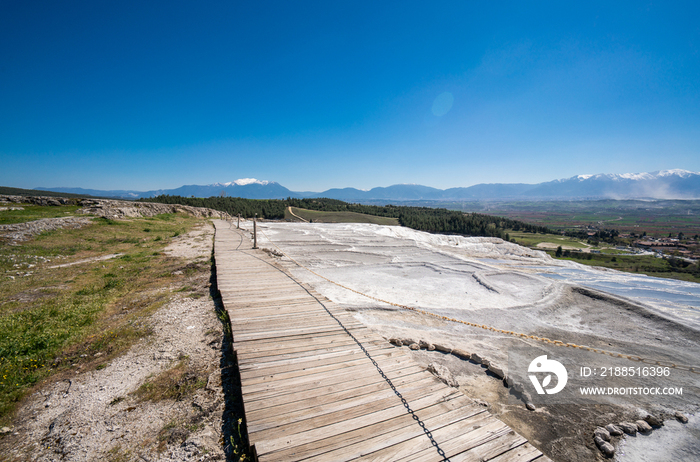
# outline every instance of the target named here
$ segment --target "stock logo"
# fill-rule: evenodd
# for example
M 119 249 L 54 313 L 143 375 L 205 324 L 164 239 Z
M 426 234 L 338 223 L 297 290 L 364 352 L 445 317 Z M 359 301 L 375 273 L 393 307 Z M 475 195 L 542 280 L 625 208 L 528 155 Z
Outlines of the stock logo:
M 551 360 L 547 359 L 547 355 L 543 355 L 534 359 L 530 364 L 528 368 L 528 373 L 547 373 L 541 384 L 536 375 L 528 375 L 538 394 L 551 394 L 555 394 L 561 391 L 566 385 L 568 378 L 568 374 L 566 368 L 559 362 L 555 360 Z M 557 379 L 556 387 L 551 388 L 546 388 L 550 383 L 552 378 L 552 374 L 556 375 Z

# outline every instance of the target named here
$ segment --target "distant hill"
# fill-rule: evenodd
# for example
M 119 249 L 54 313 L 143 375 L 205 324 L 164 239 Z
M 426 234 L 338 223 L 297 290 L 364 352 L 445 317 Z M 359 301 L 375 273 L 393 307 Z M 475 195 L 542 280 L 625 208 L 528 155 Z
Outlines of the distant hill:
M 77 187 L 52 187 L 50 188 L 38 187 L 33 190 L 44 192 L 51 192 L 66 193 L 74 196 L 81 197 L 91 196 L 96 197 L 104 197 L 126 199 L 135 199 L 139 198 L 141 193 L 137 191 L 117 190 L 103 190 L 85 189 Z
M 130 190 L 98 190 L 66 187 L 34 188 L 38 190 L 47 190 L 102 197 L 114 197 L 133 200 L 141 198 L 147 198 L 162 195 L 176 195 L 186 197 L 209 197 L 222 195 L 252 199 L 284 199 L 288 197 L 300 197 L 295 193 L 275 182 L 263 181 L 252 179 L 241 179 L 233 182 L 211 184 L 207 185 L 186 185 L 173 189 L 152 190 L 143 192 Z
M 538 184 L 480 184 L 468 187 L 453 188 L 442 190 L 419 185 L 397 185 L 364 191 L 353 188 L 333 189 L 307 197 L 325 197 L 349 201 L 391 200 L 396 201 L 463 201 L 486 200 L 531 200 L 616 199 L 700 199 L 700 173 L 676 169 L 650 173 L 582 175 Z
M 250 199 L 284 199 L 288 197 L 298 197 L 297 194 L 275 182 L 261 181 L 256 180 L 250 181 L 246 179 L 228 183 L 217 183 L 209 185 L 187 185 L 176 189 L 151 191 L 142 194 L 141 197 L 153 197 L 164 194 L 171 195 L 177 195 L 185 197 L 209 197 L 223 195 L 231 197 L 238 197 Z
M 50 191 L 45 189 L 40 190 L 36 189 L 27 189 L 7 187 L 0 186 L 0 195 L 27 196 L 35 197 L 36 196 L 79 198 L 94 197 L 86 194 L 73 194 L 65 192 Z
M 649 173 L 581 175 L 567 179 L 559 180 L 538 184 L 524 192 L 524 196 L 537 197 L 593 198 L 624 199 L 700 199 L 700 174 L 683 170 L 676 169 Z
M 646 173 L 579 175 L 570 178 L 535 184 L 481 184 L 443 190 L 420 185 L 402 184 L 376 188 L 366 191 L 354 188 L 336 188 L 321 192 L 294 192 L 276 182 L 264 181 L 248 178 L 226 183 L 218 183 L 207 185 L 187 185 L 174 189 L 148 191 L 144 192 L 124 190 L 103 191 L 77 188 L 35 188 L 42 190 L 103 197 L 117 197 L 127 199 L 147 198 L 165 194 L 187 197 L 209 197 L 222 195 L 252 199 L 317 198 L 323 197 L 353 202 L 386 201 L 386 202 L 508 200 L 575 200 L 598 199 L 700 199 L 700 173 L 677 169 Z
M 320 197 L 344 200 L 385 200 L 404 201 L 427 200 L 433 200 L 440 199 L 445 191 L 438 189 L 420 185 L 415 185 L 402 184 L 386 187 L 377 187 L 367 191 L 352 188 L 336 189 L 332 189 L 319 193 L 315 193 L 307 197 Z

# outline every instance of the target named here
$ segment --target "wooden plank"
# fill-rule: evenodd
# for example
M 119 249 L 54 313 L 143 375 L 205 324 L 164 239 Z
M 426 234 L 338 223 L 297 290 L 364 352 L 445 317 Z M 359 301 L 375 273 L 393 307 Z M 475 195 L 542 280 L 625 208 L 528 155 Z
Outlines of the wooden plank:
M 328 317 L 327 313 L 319 311 L 318 306 L 312 306 L 311 304 L 307 304 L 304 310 L 296 311 L 287 313 L 273 312 L 262 312 L 258 308 L 250 310 L 246 313 L 235 311 L 230 315 L 232 320 L 236 320 L 238 322 L 261 321 L 268 320 L 273 321 L 276 319 L 294 319 L 308 317 L 319 317 L 323 316 Z M 354 317 L 346 315 L 335 315 L 348 319 L 355 319 Z
M 368 429 L 362 434 L 363 438 L 357 440 L 352 444 L 343 445 L 332 451 L 321 454 L 316 457 L 310 457 L 304 460 L 314 461 L 319 460 L 357 460 L 364 456 L 373 457 L 373 455 L 396 452 L 397 448 L 408 443 L 412 447 L 417 443 L 431 445 L 422 428 L 414 422 L 413 425 L 380 434 L 376 434 L 376 428 Z M 420 417 L 426 427 L 433 433 L 440 429 L 450 426 L 454 428 L 464 426 L 472 422 L 479 422 L 488 416 L 486 410 L 477 406 L 469 406 L 455 409 L 451 411 L 435 415 L 430 412 L 426 412 L 429 408 L 420 412 Z M 430 454 L 422 460 L 436 459 Z M 433 452 L 437 455 L 437 451 L 432 447 Z
M 313 406 L 346 399 L 384 389 L 387 381 L 378 375 L 366 377 L 364 384 L 353 381 L 347 381 L 320 387 L 309 391 L 256 400 L 251 400 L 246 403 L 246 412 L 253 412 L 287 404 L 302 409 Z M 416 368 L 414 372 L 391 380 L 397 387 L 404 384 L 421 380 L 425 377 L 423 370 Z
M 283 305 L 275 305 L 263 310 L 261 306 L 257 304 L 253 307 L 247 308 L 243 308 L 239 305 L 231 309 L 231 320 L 235 319 L 240 322 L 290 317 L 317 316 L 323 316 L 330 317 L 327 311 L 321 307 L 317 302 L 313 306 L 308 300 L 303 303 L 290 303 Z M 333 317 L 347 319 L 357 319 L 353 314 L 345 312 L 333 313 Z
M 366 405 L 376 409 L 382 402 L 393 404 L 397 397 L 396 393 L 387 385 L 383 389 L 370 394 L 358 395 L 346 400 L 337 400 L 331 403 L 296 410 L 268 408 L 265 416 L 255 420 L 254 424 L 248 427 L 248 432 L 256 432 L 266 429 L 280 427 L 284 425 L 312 419 L 318 417 L 336 414 L 340 416 L 338 420 L 342 420 L 354 414 L 356 409 L 363 409 Z M 416 395 L 433 393 L 443 387 L 439 382 L 428 380 L 416 383 L 418 387 Z
M 291 358 L 344 350 L 353 347 L 357 347 L 357 343 L 347 335 L 339 333 L 335 336 L 326 337 L 326 340 L 322 340 L 315 336 L 304 339 L 292 339 L 286 338 L 285 341 L 264 343 L 256 345 L 252 344 L 238 344 L 236 350 L 239 354 L 239 365 L 252 361 L 274 361 L 277 359 Z M 362 344 L 366 349 L 375 348 L 396 348 L 389 344 L 383 340 L 369 340 L 363 339 Z
M 284 397 L 292 401 L 299 401 L 313 398 L 313 396 L 321 396 L 326 393 L 340 392 L 345 390 L 354 389 L 382 382 L 376 380 L 375 375 L 369 374 L 361 381 L 351 379 L 358 376 L 356 370 L 349 370 L 349 371 L 338 375 L 338 378 L 328 379 L 300 384 L 294 384 L 288 387 L 272 387 L 264 388 L 255 392 L 245 392 L 243 398 L 246 403 L 259 400 L 269 400 L 276 397 Z M 392 382 L 404 377 L 412 377 L 413 380 L 421 380 L 418 374 L 426 372 L 419 367 L 413 366 L 408 368 L 397 366 L 395 371 L 388 370 L 384 373 L 397 376 L 391 378 Z
M 318 318 L 311 318 L 305 322 L 303 321 L 291 321 L 287 323 L 281 321 L 277 321 L 268 323 L 238 323 L 235 328 L 232 326 L 233 331 L 241 335 L 259 332 L 276 332 L 285 333 L 294 332 L 302 329 L 317 328 L 329 328 L 342 331 L 344 326 L 347 329 L 358 329 L 366 327 L 357 321 L 345 322 L 342 328 L 338 323 L 333 320 Z
M 291 343 L 289 348 L 281 347 L 277 351 L 273 350 L 253 351 L 239 351 L 239 367 L 243 369 L 257 365 L 264 368 L 269 363 L 275 363 L 284 361 L 301 360 L 305 358 L 314 357 L 318 356 L 318 359 L 340 355 L 352 351 L 361 351 L 356 344 L 348 344 L 328 346 L 320 345 L 305 345 L 298 343 Z M 393 351 L 393 348 L 379 342 L 375 343 L 364 342 L 363 345 L 364 349 L 371 354 L 377 352 Z
M 255 444 L 258 455 L 292 447 L 334 436 L 349 431 L 365 427 L 370 423 L 379 422 L 406 414 L 406 409 L 399 401 L 398 405 L 376 410 L 367 409 L 365 414 L 356 417 L 333 422 L 328 419 L 321 419 L 316 423 L 322 425 L 303 431 L 299 431 L 299 427 L 303 427 L 304 422 L 281 427 L 275 432 L 260 432 L 261 434 L 250 434 L 251 439 Z M 412 401 L 410 406 L 416 411 L 435 403 L 436 399 L 447 399 L 451 396 L 459 393 L 445 387 L 437 397 L 433 395 Z
M 311 360 L 304 363 L 295 363 L 284 365 L 273 365 L 269 367 L 261 369 L 250 369 L 241 371 L 242 382 L 247 386 L 262 383 L 267 383 L 273 381 L 283 383 L 289 379 L 293 379 L 299 377 L 307 377 L 312 375 L 329 374 L 335 374 L 339 371 L 357 366 L 362 366 L 371 371 L 376 372 L 376 368 L 370 363 L 365 355 L 358 350 L 356 354 L 346 355 L 344 362 L 337 357 L 333 357 L 326 361 L 321 361 Z M 410 364 L 409 359 L 406 357 L 402 364 Z
M 297 383 L 285 386 L 260 386 L 258 390 L 251 390 L 247 388 L 242 390 L 244 402 L 247 408 L 250 401 L 258 400 L 293 394 L 295 399 L 302 399 L 320 392 L 328 387 L 335 386 L 335 389 L 346 389 L 342 387 L 347 386 L 347 388 L 354 388 L 371 383 L 375 383 L 376 379 L 372 374 L 368 375 L 363 381 L 352 380 L 358 377 L 357 368 L 351 368 L 330 378 L 325 377 L 323 381 L 315 379 L 304 383 Z M 409 376 L 419 372 L 426 372 L 422 368 L 415 366 L 407 367 L 398 365 L 395 371 L 388 368 L 384 370 L 384 373 L 391 376 L 392 381 L 396 378 L 404 376 Z
M 344 330 L 313 334 L 306 334 L 292 335 L 277 339 L 273 338 L 265 338 L 249 340 L 242 342 L 236 342 L 234 338 L 234 349 L 244 354 L 247 350 L 252 350 L 259 347 L 266 348 L 271 345 L 280 345 L 280 347 L 293 343 L 298 343 L 307 340 L 311 343 L 317 339 L 321 341 L 327 341 L 330 343 L 337 339 L 343 338 L 352 341 L 352 339 Z M 372 332 L 368 330 L 362 331 L 354 331 L 352 336 L 360 342 L 364 342 L 378 339 Z
M 335 437 L 313 442 L 268 454 L 268 460 L 307 460 L 320 455 L 319 460 L 351 460 L 362 454 L 365 450 L 372 451 L 372 446 L 377 440 L 366 445 L 362 443 L 376 437 L 379 443 L 379 449 L 387 446 L 380 442 L 385 438 L 389 438 L 397 434 L 405 434 L 409 438 L 422 431 L 409 414 L 402 414 L 393 418 L 379 422 L 372 422 L 363 427 L 343 433 Z M 430 428 L 437 428 L 486 411 L 482 408 L 474 405 L 463 396 L 456 395 L 451 399 L 442 401 L 420 410 L 420 415 L 426 425 Z
M 306 326 L 331 326 L 342 331 L 341 323 L 346 328 L 356 328 L 360 326 L 364 327 L 364 325 L 355 319 L 349 318 L 342 320 L 338 320 L 334 319 L 329 316 L 312 315 L 305 317 L 283 317 L 271 319 L 253 320 L 242 321 L 238 320 L 232 327 L 236 330 L 242 331 L 255 329 L 268 331 L 277 330 L 293 329 Z
M 543 462 L 551 462 L 550 459 L 545 456 L 536 448 L 529 443 L 526 443 L 492 459 L 490 462 L 528 462 L 532 461 Z
M 339 368 L 333 371 L 325 371 L 317 374 L 311 373 L 303 376 L 276 382 L 277 383 L 261 382 L 249 383 L 244 375 L 241 375 L 241 380 L 245 386 L 243 393 L 243 397 L 252 397 L 267 394 L 274 391 L 278 393 L 289 392 L 299 392 L 316 388 L 346 380 L 353 380 L 364 384 L 364 377 L 368 374 L 377 374 L 377 369 L 368 361 L 364 361 L 351 366 Z M 382 367 L 382 369 L 386 375 L 390 375 L 393 371 L 405 372 L 411 371 L 414 366 L 410 362 L 402 361 Z
M 377 340 L 370 337 L 354 340 L 344 333 L 337 333 L 337 335 L 324 336 L 324 340 L 311 342 L 309 338 L 295 338 L 291 336 L 282 338 L 280 342 L 260 343 L 256 345 L 240 345 L 236 350 L 241 360 L 241 364 L 249 362 L 270 362 L 296 358 L 300 356 L 311 356 L 317 354 L 344 352 L 360 352 L 363 348 L 367 351 L 393 352 L 395 356 L 408 356 L 398 348 L 382 340 Z
M 321 395 L 308 396 L 304 398 L 291 400 L 286 399 L 273 402 L 269 402 L 273 400 L 261 400 L 255 401 L 260 405 L 245 410 L 252 418 L 264 420 L 271 416 L 283 413 L 290 412 L 304 411 L 333 403 L 342 403 L 345 401 L 371 394 L 385 391 L 390 389 L 387 385 L 385 380 L 343 390 L 333 390 L 329 393 L 325 393 Z M 396 381 L 395 386 L 400 387 L 409 383 L 413 386 L 417 384 L 432 384 L 432 380 L 421 375 L 416 377 L 412 376 L 405 377 Z
M 465 452 L 450 456 L 450 462 L 470 462 L 476 460 L 488 461 L 515 448 L 516 448 L 528 442 L 525 438 L 511 430 L 507 434 L 478 446 Z M 422 459 L 415 458 L 416 462 Z
M 480 423 L 478 427 L 455 429 L 449 434 L 438 433 L 436 437 L 440 438 L 440 447 L 451 458 L 459 454 L 464 454 L 468 460 L 479 460 L 480 453 L 491 454 L 492 457 L 511 449 L 511 437 L 519 437 L 521 441 L 514 445 L 518 446 L 525 442 L 512 429 L 502 422 L 489 414 L 487 419 Z M 431 449 L 416 451 L 405 460 L 418 461 L 426 460 L 432 453 Z
M 273 338 L 296 335 L 321 333 L 328 332 L 334 332 L 338 331 L 338 326 L 315 326 L 313 327 L 296 329 L 290 332 L 279 331 L 259 332 L 246 332 L 239 334 L 234 337 L 235 341 L 241 342 L 242 341 L 254 340 L 268 338 Z M 350 332 L 358 331 L 362 331 L 366 329 L 365 327 L 354 327 Z
M 412 455 L 420 452 L 427 454 L 423 460 L 437 459 L 439 461 L 437 449 L 425 435 L 412 438 L 387 448 L 364 455 L 355 459 L 361 461 L 391 462 L 395 460 L 408 458 Z M 450 438 L 457 434 L 461 434 L 465 433 L 466 429 L 475 426 L 488 425 L 493 423 L 503 425 L 501 422 L 497 421 L 487 413 L 481 413 L 461 422 L 460 425 L 452 425 L 433 430 L 429 429 L 439 447 L 444 450 L 448 456 L 450 454 L 443 448 L 445 440 Z M 469 432 L 470 435 L 476 432 Z
M 261 330 L 283 330 L 286 324 L 288 329 L 297 328 L 307 326 L 324 326 L 332 327 L 340 331 L 356 329 L 360 328 L 365 328 L 364 324 L 353 318 L 332 318 L 327 315 L 325 319 L 321 316 L 309 316 L 306 320 L 302 318 L 288 318 L 286 323 L 284 317 L 266 322 L 251 321 L 249 322 L 242 322 L 232 319 L 232 329 L 247 330 L 257 325 Z
M 318 352 L 312 355 L 305 354 L 292 358 L 280 358 L 277 356 L 264 358 L 266 361 L 258 361 L 251 363 L 239 363 L 239 370 L 244 371 L 247 377 L 259 375 L 264 375 L 294 370 L 305 370 L 308 368 L 321 366 L 361 358 L 367 358 L 364 352 L 357 347 L 354 349 L 345 348 L 329 352 Z M 370 353 L 376 359 L 381 356 L 388 355 L 396 355 L 395 349 L 384 347 L 366 347 L 366 351 Z
M 288 347 L 291 354 L 293 349 L 300 351 L 308 346 L 310 350 L 314 350 L 325 345 L 332 347 L 339 347 L 349 345 L 358 345 L 355 341 L 343 331 L 331 332 L 319 335 L 312 335 L 288 336 L 284 338 L 276 339 L 265 339 L 242 342 L 234 342 L 234 349 L 244 355 L 253 355 L 256 353 L 281 352 L 288 351 L 284 349 Z M 364 345 L 369 344 L 388 343 L 382 339 L 378 339 L 369 332 L 365 332 L 365 334 L 355 338 Z

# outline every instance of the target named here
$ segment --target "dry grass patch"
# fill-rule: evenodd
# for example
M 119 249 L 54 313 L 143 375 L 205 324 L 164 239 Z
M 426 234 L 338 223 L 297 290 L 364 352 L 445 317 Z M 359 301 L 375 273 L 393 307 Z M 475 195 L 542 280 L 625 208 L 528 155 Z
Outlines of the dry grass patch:
M 179 401 L 191 395 L 196 391 L 205 387 L 207 382 L 207 376 L 203 371 L 197 370 L 191 367 L 189 357 L 181 357 L 177 363 L 171 368 L 164 371 L 157 376 L 148 380 L 137 389 L 133 394 L 141 401 L 151 401 L 156 402 L 168 399 Z

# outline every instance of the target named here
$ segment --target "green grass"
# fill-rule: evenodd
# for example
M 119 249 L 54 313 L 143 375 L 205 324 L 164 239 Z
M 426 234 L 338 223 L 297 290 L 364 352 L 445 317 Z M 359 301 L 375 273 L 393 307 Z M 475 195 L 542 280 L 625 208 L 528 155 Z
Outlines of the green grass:
M 382 217 L 352 212 L 334 212 L 314 211 L 292 207 L 292 211 L 298 216 L 303 218 L 308 221 L 324 223 L 367 223 L 383 225 L 399 225 L 397 218 Z M 285 219 L 295 219 L 286 208 L 285 213 Z
M 508 233 L 511 239 L 515 239 L 515 242 L 521 245 L 534 248 L 541 243 L 550 243 L 557 246 L 577 248 L 583 249 L 589 247 L 576 239 L 554 234 L 548 234 L 515 232 L 511 230 L 505 231 Z
M 632 273 L 645 274 L 650 276 L 682 280 L 692 282 L 700 283 L 700 275 L 675 271 L 671 266 L 668 260 L 651 256 L 630 255 L 590 254 L 575 252 L 571 252 L 570 256 L 557 258 L 564 260 L 569 260 L 590 266 L 604 267 Z M 547 253 L 554 257 L 554 251 L 547 251 Z
M 559 257 L 558 259 L 571 260 L 590 266 L 596 266 L 610 268 L 632 273 L 639 273 L 657 277 L 670 278 L 693 282 L 700 282 L 700 278 L 692 274 L 678 271 L 671 267 L 667 260 L 651 256 L 629 255 L 620 255 L 621 251 L 613 248 L 603 242 L 599 247 L 587 246 L 576 239 L 554 234 L 538 234 L 508 231 L 509 236 L 518 244 L 537 250 L 545 251 L 555 259 L 556 248 L 546 249 L 536 246 L 541 243 L 549 243 L 553 245 L 560 246 L 564 249 L 568 248 L 584 249 L 588 248 L 597 249 L 601 253 L 592 253 L 571 251 L 568 256 Z
M 164 256 L 162 250 L 169 243 L 174 232 L 185 232 L 199 221 L 194 218 L 176 215 L 118 221 L 95 219 L 91 225 L 78 229 L 61 229 L 40 234 L 33 239 L 16 246 L 0 245 L 0 424 L 8 424 L 17 405 L 32 387 L 53 374 L 68 374 L 79 369 L 83 371 L 103 365 L 149 332 L 143 318 L 167 302 L 169 295 L 156 289 L 185 279 L 187 274 L 173 275 L 174 271 L 182 269 L 178 260 Z M 60 213 L 64 207 L 33 208 L 34 218 L 42 218 Z M 52 266 L 118 253 L 121 257 L 57 268 Z
M 648 201 L 622 200 L 593 200 L 591 201 L 502 201 L 446 203 L 426 203 L 421 205 L 445 207 L 457 210 L 502 216 L 553 229 L 574 229 L 590 225 L 617 230 L 621 233 L 635 233 L 640 235 L 644 232 L 651 236 L 666 236 L 670 233 L 676 234 L 680 232 L 690 236 L 697 234 L 700 229 L 700 200 L 670 200 Z
M 50 197 L 73 198 L 94 198 L 95 196 L 84 195 L 59 192 L 46 191 L 29 189 L 15 188 L 10 187 L 0 186 L 0 195 L 29 196 L 46 196 Z M 104 197 L 100 197 L 100 199 L 104 199 Z
M 42 206 L 23 204 L 9 204 L 7 205 L 0 205 L 0 208 L 23 208 L 23 210 L 0 210 L 0 225 L 5 224 L 9 224 L 22 223 L 36 220 L 42 218 L 52 218 L 72 216 L 85 216 L 76 214 L 76 211 L 81 207 L 75 206 Z

